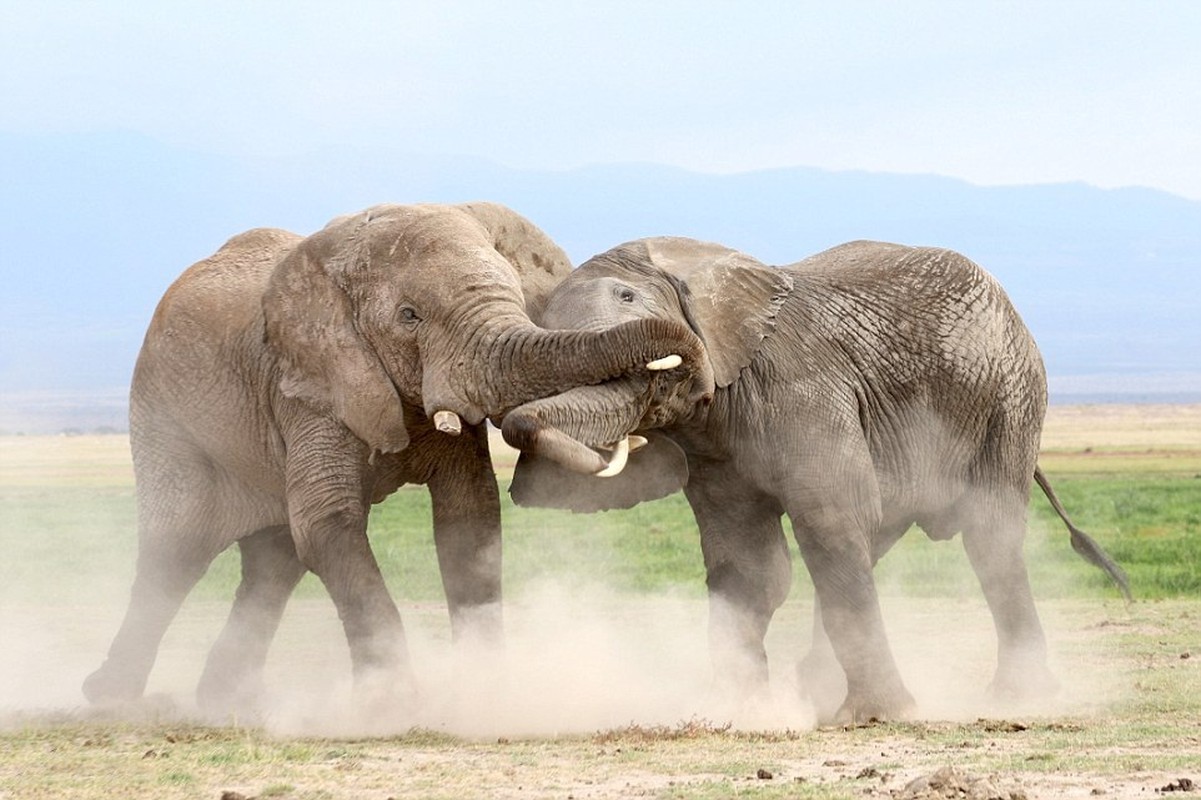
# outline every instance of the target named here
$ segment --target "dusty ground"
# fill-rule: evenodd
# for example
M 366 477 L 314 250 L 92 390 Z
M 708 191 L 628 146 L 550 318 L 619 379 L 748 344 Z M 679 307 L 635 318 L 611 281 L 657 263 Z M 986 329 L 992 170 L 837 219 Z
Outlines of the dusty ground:
M 509 599 L 507 669 L 501 682 L 464 694 L 440 603 L 402 608 L 428 699 L 418 714 L 388 725 L 366 724 L 373 709 L 356 708 L 345 681 L 349 669 L 338 621 L 328 601 L 308 600 L 291 605 L 269 663 L 270 707 L 263 721 L 227 720 L 216 726 L 199 723 L 190 699 L 207 648 L 229 607 L 224 602 L 190 602 L 168 635 L 145 702 L 102 713 L 83 707 L 77 686 L 104 649 L 120 615 L 118 607 L 29 608 L 0 593 L 0 798 L 268 798 L 498 798 L 947 797 L 1049 798 L 1195 796 L 1201 772 L 1201 600 L 1124 604 L 1104 599 L 1040 603 L 1062 692 L 1054 701 L 1031 707 L 994 706 L 983 694 L 994 660 L 991 622 L 978 591 L 939 601 L 885 597 L 885 613 L 902 672 L 918 700 L 922 722 L 852 728 L 815 728 L 811 709 L 791 679 L 791 666 L 807 645 L 811 605 L 806 597 L 790 600 L 769 631 L 774 697 L 735 713 L 709 697 L 704 635 L 705 606 L 694 597 L 617 597 L 600 587 L 547 585 Z M 1115 453 L 1151 464 L 1168 454 L 1201 452 L 1201 406 L 1163 407 L 1052 407 L 1043 440 L 1047 458 L 1077 459 Z M 63 461 L 61 486 L 100 480 L 132 483 L 124 436 L 5 440 L 0 482 L 15 487 Z
M 864 797 L 1150 797 L 1163 787 L 1201 780 L 1201 601 L 1136 604 L 1082 600 L 1042 604 L 1062 691 L 1055 700 L 1028 707 L 992 705 L 982 692 L 992 666 L 991 625 L 982 603 L 886 599 L 887 616 L 902 671 L 918 699 L 923 722 L 816 729 L 789 681 L 789 666 L 800 648 L 809 606 L 795 602 L 784 609 L 770 636 L 776 694 L 768 706 L 730 723 L 706 703 L 702 643 L 680 625 L 703 624 L 703 605 L 684 601 L 666 610 L 657 599 L 593 598 L 547 610 L 540 598 L 520 598 L 513 607 L 509 682 L 481 704 L 455 695 L 441 612 L 431 607 L 405 608 L 431 703 L 418 719 L 389 730 L 363 728 L 345 688 L 336 619 L 325 604 L 310 600 L 289 614 L 269 667 L 274 706 L 264 726 L 230 720 L 216 728 L 198 725 L 189 698 L 206 642 L 222 620 L 218 603 L 190 607 L 163 647 L 168 659 L 156 671 L 148 698 L 137 706 L 98 712 L 69 703 L 0 713 L 0 797 L 205 797 L 356 798 Z M 43 682 L 66 680 L 62 665 L 84 666 L 60 643 L 50 647 Z M 105 639 L 82 624 L 79 637 Z

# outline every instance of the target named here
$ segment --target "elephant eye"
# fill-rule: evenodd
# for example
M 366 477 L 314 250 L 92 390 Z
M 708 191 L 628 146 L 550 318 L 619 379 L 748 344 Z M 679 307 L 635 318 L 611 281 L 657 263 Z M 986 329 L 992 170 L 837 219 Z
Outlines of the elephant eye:
M 636 296 L 634 290 L 625 286 L 620 286 L 615 289 L 615 294 L 618 300 L 623 303 L 633 303 Z
M 412 307 L 406 306 L 402 306 L 397 313 L 401 322 L 412 323 L 420 321 L 420 318 L 416 311 Z

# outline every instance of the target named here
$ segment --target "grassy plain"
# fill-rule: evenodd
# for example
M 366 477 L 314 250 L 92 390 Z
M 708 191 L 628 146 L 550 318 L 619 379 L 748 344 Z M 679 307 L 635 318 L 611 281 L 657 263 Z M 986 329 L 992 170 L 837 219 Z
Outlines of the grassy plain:
M 788 696 L 790 665 L 807 647 L 812 589 L 798 566 L 793 596 L 774 620 L 768 643 L 780 706 L 762 714 L 720 716 L 692 690 L 705 683 L 703 575 L 693 522 L 680 496 L 625 512 L 587 516 L 504 508 L 511 681 L 502 712 L 480 707 L 429 710 L 408 726 L 380 734 L 338 725 L 337 704 L 348 667 L 338 622 L 319 582 L 307 577 L 293 601 L 268 666 L 280 703 L 264 725 L 197 723 L 187 699 L 237 582 L 237 554 L 223 556 L 195 592 L 165 640 L 145 703 L 104 712 L 83 708 L 78 682 L 102 657 L 122 611 L 135 557 L 133 482 L 125 436 L 0 438 L 0 681 L 0 797 L 220 797 L 226 790 L 263 798 L 510 797 L 920 797 L 908 782 L 952 765 L 948 791 L 995 789 L 997 796 L 1068 797 L 1144 795 L 1186 779 L 1201 778 L 1201 406 L 1052 407 L 1045 430 L 1042 463 L 1076 522 L 1095 536 L 1127 570 L 1138 602 L 1127 608 L 1103 576 L 1077 559 L 1046 501 L 1033 499 L 1027 558 L 1063 691 L 1054 704 L 1037 708 L 991 707 L 981 694 L 994 660 L 990 619 L 960 546 L 909 535 L 881 563 L 877 575 L 899 664 L 922 709 L 923 722 L 814 730 L 803 703 Z M 405 488 L 373 512 L 371 538 L 437 702 L 453 705 L 452 661 L 424 490 Z M 496 460 L 503 479 L 512 455 L 497 447 Z

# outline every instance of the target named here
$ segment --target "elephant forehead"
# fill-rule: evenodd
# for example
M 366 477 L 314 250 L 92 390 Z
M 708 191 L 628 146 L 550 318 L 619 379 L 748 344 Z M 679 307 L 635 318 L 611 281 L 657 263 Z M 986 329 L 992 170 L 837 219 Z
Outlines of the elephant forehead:
M 561 329 L 599 330 L 636 319 L 652 317 L 682 319 L 683 315 L 674 287 L 660 275 L 628 275 L 619 278 L 609 274 L 597 275 L 580 274 L 575 280 L 561 284 L 549 301 L 543 316 L 543 324 L 547 327 Z M 628 288 L 632 293 L 621 291 Z
M 516 277 L 510 263 L 481 236 L 478 227 L 472 224 L 458 225 L 439 220 L 396 221 L 373 232 L 367 245 L 367 253 L 361 258 L 362 266 L 386 280 L 396 278 L 426 282 L 452 281 L 464 290 L 476 290 L 488 286 L 516 286 Z
M 372 207 L 357 214 L 340 217 L 306 240 L 303 246 L 308 255 L 322 263 L 330 274 L 346 273 L 367 268 L 404 263 L 414 256 L 436 252 L 449 242 L 468 239 L 474 234 L 475 242 L 479 241 L 480 235 L 461 223 L 456 226 L 453 219 L 445 220 L 448 215 L 436 213 L 427 208 L 404 206 Z
M 391 261 L 402 260 L 407 256 L 461 258 L 483 251 L 488 243 L 483 228 L 475 221 L 451 209 L 439 212 L 419 207 L 414 213 L 390 214 L 381 218 L 368 220 L 365 233 L 374 257 Z
M 618 282 L 609 276 L 584 277 L 568 284 L 566 279 L 553 294 L 544 309 L 542 324 L 550 329 L 584 329 L 603 324 L 603 320 L 599 319 L 601 312 L 607 310 L 600 301 L 608 292 L 607 288 Z

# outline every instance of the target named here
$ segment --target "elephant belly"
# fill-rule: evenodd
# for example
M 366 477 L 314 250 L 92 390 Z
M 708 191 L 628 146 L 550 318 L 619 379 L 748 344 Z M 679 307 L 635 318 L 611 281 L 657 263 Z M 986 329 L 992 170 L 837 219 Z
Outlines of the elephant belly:
M 932 540 L 944 540 L 952 538 L 964 528 L 963 514 L 968 493 L 966 470 L 960 475 L 950 475 L 927 471 L 923 474 L 911 472 L 899 479 L 889 475 L 878 475 L 881 493 L 882 529 L 889 530 L 899 527 L 903 530 L 916 523 Z

